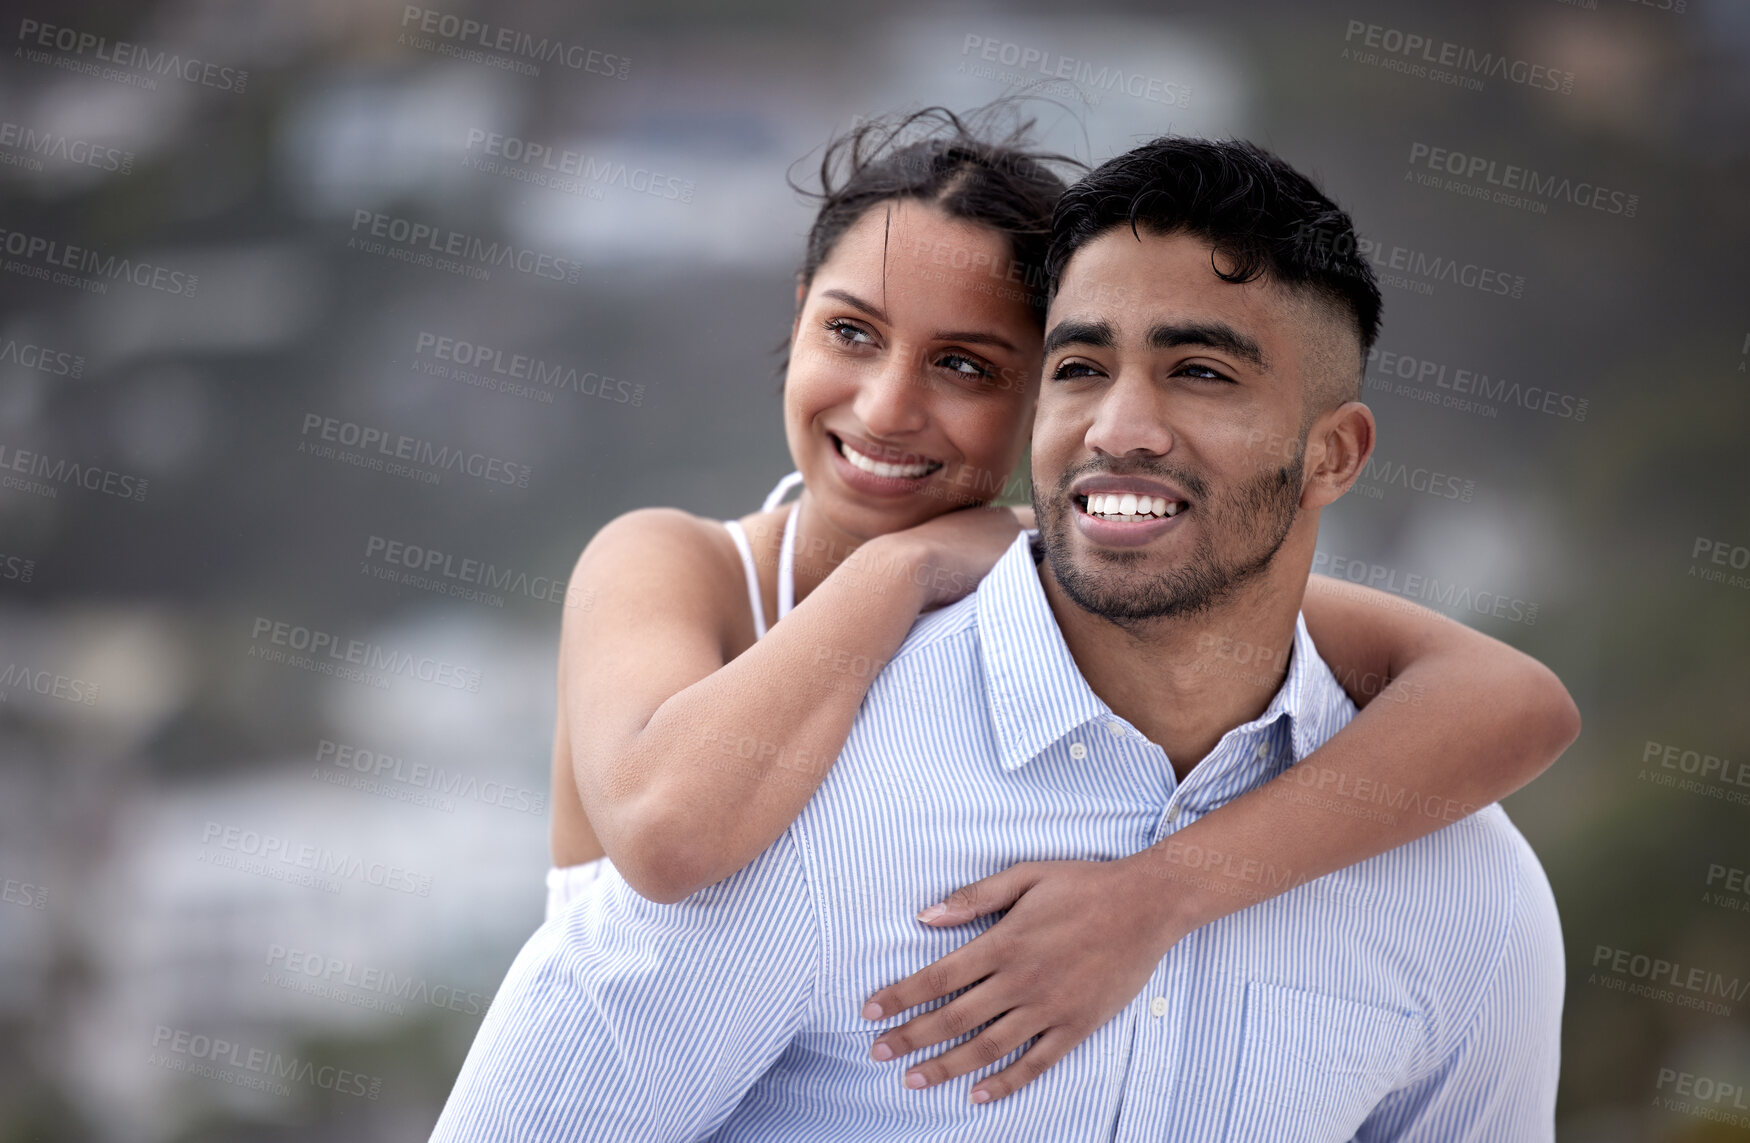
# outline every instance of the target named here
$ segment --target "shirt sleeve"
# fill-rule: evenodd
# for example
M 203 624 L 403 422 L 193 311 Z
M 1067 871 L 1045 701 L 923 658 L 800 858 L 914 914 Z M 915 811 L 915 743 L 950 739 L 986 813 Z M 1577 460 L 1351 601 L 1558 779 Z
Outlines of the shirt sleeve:
M 670 906 L 643 900 L 616 874 L 609 874 L 584 898 L 536 932 L 517 956 L 483 1021 L 432 1136 L 432 1143 L 504 1141 L 523 1143 L 696 1140 L 715 1130 L 791 1042 L 815 995 L 821 953 L 818 929 L 800 857 L 788 832 L 759 858 L 731 878 Z
M 1563 943 L 1555 902 L 1546 877 L 1528 845 L 1519 842 L 1520 877 L 1503 952 L 1469 1025 L 1452 1052 L 1429 1074 L 1384 1099 L 1357 1136 L 1358 1143 L 1486 1143 L 1510 1139 L 1518 1143 L 1545 1143 L 1554 1139 L 1554 1118 L 1560 1055 L 1560 1028 L 1565 978 Z

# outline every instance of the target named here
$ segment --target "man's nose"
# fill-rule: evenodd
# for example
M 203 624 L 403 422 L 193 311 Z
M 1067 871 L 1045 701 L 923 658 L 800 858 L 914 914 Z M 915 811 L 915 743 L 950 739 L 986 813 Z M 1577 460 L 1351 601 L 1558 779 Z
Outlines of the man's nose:
M 1138 453 L 1165 455 L 1175 444 L 1175 435 L 1169 425 L 1164 394 L 1150 376 L 1127 372 L 1120 374 L 1102 395 L 1085 439 L 1088 449 L 1116 456 Z

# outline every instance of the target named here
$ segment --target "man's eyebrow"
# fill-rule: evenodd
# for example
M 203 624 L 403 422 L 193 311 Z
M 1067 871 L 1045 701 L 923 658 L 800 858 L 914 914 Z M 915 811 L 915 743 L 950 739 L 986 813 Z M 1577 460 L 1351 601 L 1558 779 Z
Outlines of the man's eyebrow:
M 1067 345 L 1083 345 L 1095 348 L 1111 349 L 1116 343 L 1112 325 L 1105 321 L 1089 321 L 1073 319 L 1067 319 L 1051 329 L 1044 340 L 1043 351 L 1048 355 Z
M 1242 359 L 1261 371 L 1267 371 L 1270 365 L 1258 342 L 1223 322 L 1185 324 L 1163 323 L 1152 326 L 1147 337 L 1148 346 L 1155 349 L 1168 349 L 1183 346 L 1202 346 L 1226 352 Z
M 860 298 L 846 290 L 838 289 L 823 290 L 821 296 L 835 299 L 845 303 L 875 319 L 887 324 L 889 320 L 883 308 Z

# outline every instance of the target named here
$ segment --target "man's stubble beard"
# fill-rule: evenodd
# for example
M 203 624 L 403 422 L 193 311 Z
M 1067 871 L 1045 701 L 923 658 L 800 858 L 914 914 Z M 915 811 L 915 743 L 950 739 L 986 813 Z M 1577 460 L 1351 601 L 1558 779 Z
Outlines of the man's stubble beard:
M 1033 505 L 1044 551 L 1056 582 L 1078 607 L 1123 626 L 1147 620 L 1184 617 L 1207 612 L 1265 573 L 1285 542 L 1298 515 L 1305 450 L 1298 450 L 1291 464 L 1261 472 L 1216 502 L 1205 495 L 1209 484 L 1195 474 L 1158 465 L 1087 465 L 1063 475 L 1048 504 L 1041 504 L 1036 490 Z M 1184 564 L 1165 573 L 1123 572 L 1123 568 L 1147 558 L 1142 550 L 1098 552 L 1093 558 L 1102 566 L 1084 567 L 1072 561 L 1069 487 L 1077 478 L 1094 471 L 1120 475 L 1151 476 L 1171 482 L 1197 498 L 1191 511 L 1201 514 L 1198 542 Z M 1224 557 L 1215 551 L 1215 535 L 1262 537 L 1259 544 L 1238 556 Z

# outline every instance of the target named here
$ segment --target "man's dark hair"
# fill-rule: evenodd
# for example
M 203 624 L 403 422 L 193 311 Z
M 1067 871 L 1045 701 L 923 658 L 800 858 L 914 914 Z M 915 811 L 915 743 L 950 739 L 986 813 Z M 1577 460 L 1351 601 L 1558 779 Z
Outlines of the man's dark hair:
M 1352 220 L 1308 179 L 1278 157 L 1248 142 L 1162 137 L 1105 162 L 1068 190 L 1056 205 L 1046 263 L 1054 295 L 1070 258 L 1084 245 L 1120 225 L 1157 234 L 1186 233 L 1209 242 L 1228 268 L 1212 263 L 1215 274 L 1226 281 L 1244 283 L 1266 275 L 1289 288 L 1306 290 L 1338 306 L 1353 317 L 1364 359 L 1377 337 L 1382 302 L 1375 276 L 1360 252 Z

